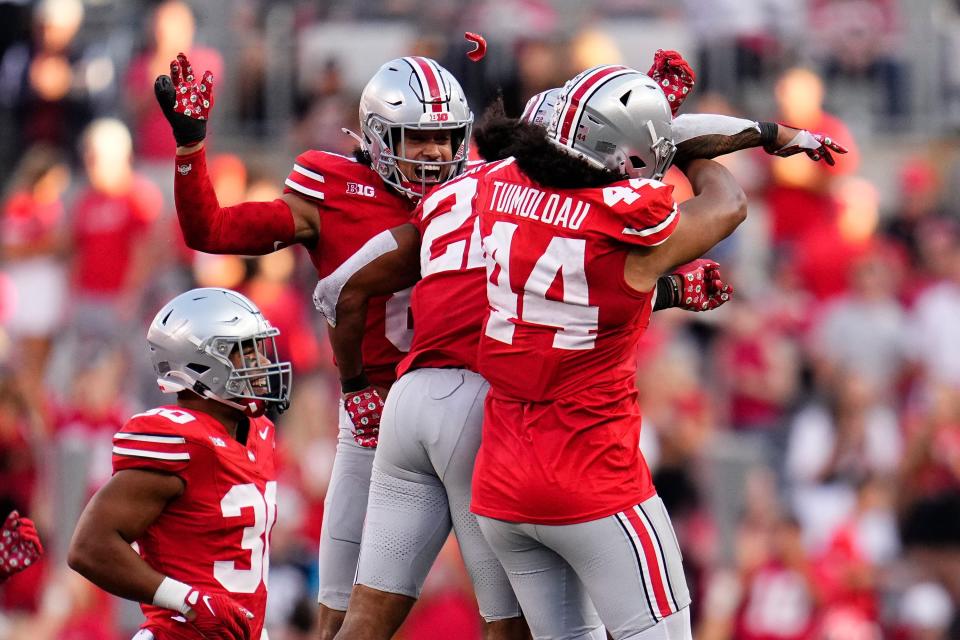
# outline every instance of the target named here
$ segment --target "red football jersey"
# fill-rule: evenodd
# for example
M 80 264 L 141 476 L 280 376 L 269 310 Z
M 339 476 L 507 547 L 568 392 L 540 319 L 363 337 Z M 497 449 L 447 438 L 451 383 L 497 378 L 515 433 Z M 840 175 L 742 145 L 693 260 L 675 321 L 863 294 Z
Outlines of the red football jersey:
M 321 280 L 331 274 L 371 238 L 384 231 L 409 221 L 415 203 L 411 199 L 390 189 L 370 167 L 345 156 L 321 151 L 307 151 L 296 158 L 294 166 L 285 182 L 284 193 L 293 193 L 316 204 L 320 215 L 320 237 L 316 246 L 310 249 L 311 258 Z M 390 386 L 395 379 L 395 368 L 410 346 L 412 331 L 409 309 L 410 290 L 406 290 L 392 295 L 374 298 L 369 301 L 366 332 L 363 343 L 363 356 L 366 373 L 373 384 Z
M 477 204 L 487 264 L 487 291 L 490 308 L 481 339 L 478 359 L 479 371 L 490 383 L 482 443 L 474 474 L 473 511 L 504 520 L 553 524 L 579 522 L 606 516 L 649 498 L 654 492 L 648 468 L 639 451 L 640 414 L 635 385 L 637 344 L 648 323 L 653 304 L 653 291 L 637 292 L 624 279 L 625 262 L 632 248 L 656 246 L 666 240 L 678 225 L 679 213 L 670 186 L 652 180 L 626 180 L 597 189 L 549 189 L 530 181 L 513 163 L 480 179 Z
M 398 367 L 398 377 L 411 369 L 453 367 L 477 371 L 476 358 L 482 326 L 488 310 L 485 271 L 480 234 L 478 211 L 475 206 L 479 178 L 505 166 L 505 161 L 479 165 L 457 178 L 431 191 L 418 207 L 413 220 L 421 235 L 420 255 L 422 280 L 412 289 L 411 304 L 416 329 L 410 351 Z
M 251 419 L 245 446 L 229 436 L 222 424 L 205 413 L 168 405 L 133 416 L 113 438 L 113 473 L 128 469 L 149 469 L 174 474 L 185 480 L 185 492 L 170 503 L 137 543 L 142 558 L 160 573 L 195 587 L 227 595 L 254 613 L 252 638 L 260 638 L 266 610 L 270 536 L 277 514 L 277 494 L 274 425 L 268 418 Z M 174 611 L 141 603 L 146 620 L 141 627 L 150 629 L 158 636 L 191 640 L 202 638 Z

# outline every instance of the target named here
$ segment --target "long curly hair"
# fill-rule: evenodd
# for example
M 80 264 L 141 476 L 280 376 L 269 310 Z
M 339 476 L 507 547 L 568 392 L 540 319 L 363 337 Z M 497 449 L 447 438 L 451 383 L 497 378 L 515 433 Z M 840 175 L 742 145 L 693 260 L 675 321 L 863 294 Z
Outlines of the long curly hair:
M 498 98 L 486 110 L 474 131 L 474 140 L 479 154 L 489 162 L 513 156 L 524 174 L 539 185 L 555 188 L 587 188 L 604 186 L 624 178 L 618 173 L 608 169 L 599 169 L 562 151 L 548 140 L 546 128 L 505 115 L 502 99 Z

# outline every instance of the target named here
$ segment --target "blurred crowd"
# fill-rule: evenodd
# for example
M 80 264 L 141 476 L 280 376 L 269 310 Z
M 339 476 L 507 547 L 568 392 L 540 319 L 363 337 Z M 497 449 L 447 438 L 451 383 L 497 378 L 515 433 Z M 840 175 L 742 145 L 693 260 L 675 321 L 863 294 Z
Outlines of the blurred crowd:
M 657 313 L 639 354 L 645 451 L 685 552 L 696 637 L 706 640 L 938 640 L 960 637 L 960 212 L 955 185 L 960 174 L 960 77 L 954 63 L 960 50 L 960 2 L 876 0 L 653 1 L 478 0 L 467 8 L 453 1 L 257 2 L 133 2 L 45 0 L 0 3 L 0 515 L 16 508 L 35 519 L 49 552 L 44 563 L 0 586 L 0 638 L 95 640 L 128 637 L 139 621 L 136 608 L 105 595 L 65 568 L 64 552 L 81 506 L 110 475 L 111 436 L 133 412 L 163 403 L 146 359 L 144 332 L 153 314 L 168 298 L 192 286 L 230 286 L 250 296 L 281 331 L 280 346 L 296 369 L 292 409 L 279 420 L 283 462 L 279 520 L 273 534 L 268 627 L 274 640 L 306 637 L 315 605 L 316 552 L 326 486 L 336 443 L 337 380 L 322 322 L 309 303 L 315 276 L 305 254 L 293 248 L 256 259 L 198 254 L 184 247 L 172 208 L 173 139 L 152 95 L 152 81 L 180 50 L 218 79 L 209 168 L 221 205 L 276 198 L 294 155 L 309 147 L 349 153 L 354 142 L 339 129 L 354 127 L 359 88 L 347 80 L 352 57 L 365 55 L 361 45 L 304 66 L 296 55 L 323 24 L 401 24 L 412 34 L 403 52 L 433 56 L 460 78 L 477 115 L 498 92 L 515 115 L 528 97 L 593 64 L 631 57 L 605 25 L 628 18 L 684 34 L 699 85 L 683 110 L 733 114 L 826 132 L 851 150 L 831 168 L 799 156 L 776 160 L 758 150 L 723 159 L 751 196 L 749 220 L 713 253 L 736 290 L 733 302 L 710 314 Z M 448 544 L 401 636 L 408 639 L 479 638 L 479 619 L 455 545 Z M 490 53 L 479 65 L 465 59 L 464 29 L 486 34 Z M 274 48 L 278 11 L 290 18 L 285 59 Z M 935 82 L 920 86 L 917 52 L 930 57 Z M 682 174 L 670 173 L 679 201 L 690 195 Z M 936 31 L 918 29 L 917 7 Z

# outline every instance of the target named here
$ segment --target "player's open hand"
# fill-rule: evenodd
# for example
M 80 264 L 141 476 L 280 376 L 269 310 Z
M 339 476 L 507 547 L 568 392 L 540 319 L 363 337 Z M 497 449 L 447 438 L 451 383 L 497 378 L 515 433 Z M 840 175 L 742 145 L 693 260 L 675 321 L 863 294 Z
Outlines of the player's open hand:
M 14 574 L 25 569 L 36 562 L 43 553 L 43 548 L 33 522 L 29 518 L 20 517 L 17 511 L 12 511 L 7 517 L 0 531 L 0 582 Z
M 765 148 L 767 152 L 780 157 L 787 157 L 802 152 L 806 153 L 811 160 L 816 161 L 823 160 L 832 167 L 836 163 L 831 153 L 845 154 L 848 150 L 825 134 L 819 133 L 812 133 L 806 130 L 798 129 L 780 123 L 778 131 L 778 141 L 779 147 Z M 785 138 L 788 142 L 782 143 Z
M 206 123 L 214 103 L 213 84 L 213 75 L 208 69 L 199 80 L 195 77 L 192 67 L 184 54 L 180 53 L 170 65 L 171 72 L 169 76 L 163 75 L 156 78 L 154 89 L 157 100 L 165 116 L 170 123 L 178 146 L 188 146 L 202 141 L 206 135 Z
M 676 268 L 673 273 L 682 279 L 681 298 L 677 306 L 685 310 L 698 312 L 715 309 L 729 300 L 733 294 L 733 286 L 722 281 L 719 264 L 709 259 L 698 259 Z
M 360 446 L 372 448 L 377 446 L 383 403 L 382 397 L 375 387 L 370 386 L 364 389 L 354 392 L 344 393 L 344 406 L 353 426 L 354 439 Z
M 252 632 L 250 621 L 255 617 L 251 612 L 226 595 L 207 592 L 194 588 L 186 596 L 185 601 L 191 609 L 186 615 L 188 623 L 196 629 L 204 638 L 211 640 L 250 640 Z
M 693 89 L 695 85 L 695 74 L 689 64 L 680 53 L 675 51 L 658 49 L 655 54 L 653 64 L 646 74 L 659 83 L 670 104 L 672 115 L 676 115 L 681 105 Z

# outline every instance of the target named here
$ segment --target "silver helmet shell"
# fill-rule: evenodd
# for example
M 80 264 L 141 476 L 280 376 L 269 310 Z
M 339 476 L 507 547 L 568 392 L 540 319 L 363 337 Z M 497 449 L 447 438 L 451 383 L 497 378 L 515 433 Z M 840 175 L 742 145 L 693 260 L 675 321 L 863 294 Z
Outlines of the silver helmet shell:
M 662 90 L 653 79 L 633 69 L 617 65 L 602 65 L 584 71 L 566 83 L 560 92 L 548 129 L 548 138 L 561 149 L 599 168 L 610 169 L 628 177 L 661 179 L 671 163 L 676 150 L 671 133 L 672 117 L 669 103 Z
M 550 123 L 560 94 L 563 89 L 556 87 L 538 93 L 531 97 L 526 104 L 521 117 L 522 120 L 539 126 L 547 127 Z
M 391 60 L 380 67 L 362 91 L 359 109 L 362 149 L 369 154 L 372 166 L 385 182 L 402 192 L 414 197 L 420 197 L 436 183 L 419 175 L 404 176 L 397 161 L 411 162 L 420 171 L 432 165 L 439 168 L 438 183 L 460 174 L 466 166 L 473 120 L 465 95 L 458 81 L 433 59 L 411 56 Z M 428 162 L 406 158 L 405 135 L 411 130 L 451 130 L 452 161 Z
M 237 292 L 220 288 L 198 288 L 179 295 L 165 305 L 150 324 L 147 335 L 150 356 L 161 391 L 171 393 L 189 390 L 203 397 L 215 400 L 255 416 L 264 403 L 275 403 L 283 411 L 288 405 L 291 386 L 291 363 L 278 360 L 275 339 L 280 332 L 268 322 L 253 302 Z M 240 354 L 240 365 L 231 360 L 231 354 Z

